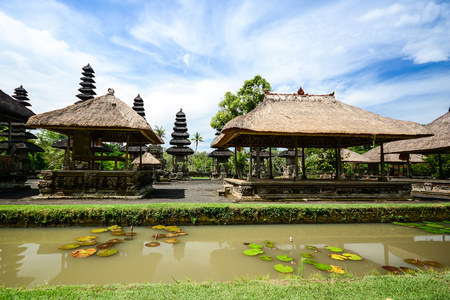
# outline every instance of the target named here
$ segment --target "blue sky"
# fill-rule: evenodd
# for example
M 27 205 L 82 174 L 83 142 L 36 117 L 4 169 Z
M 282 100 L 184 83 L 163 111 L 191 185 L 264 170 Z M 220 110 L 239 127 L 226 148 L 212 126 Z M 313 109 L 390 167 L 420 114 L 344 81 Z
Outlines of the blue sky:
M 131 106 L 138 93 L 144 100 L 147 120 L 151 126 L 158 125 L 166 129 L 166 144 L 167 148 L 176 114 L 181 107 L 186 114 L 190 135 L 200 131 L 206 142 L 199 145 L 199 149 L 208 151 L 215 132 L 208 124 L 218 109 L 218 104 L 227 91 L 236 92 L 245 81 L 259 75 L 265 78 L 277 93 L 294 93 L 301 85 L 308 94 L 326 94 L 335 91 L 337 100 L 389 117 L 426 124 L 447 112 L 450 105 L 450 1 L 351 1 L 257 1 L 208 1 L 92 0 L 88 1 L 18 0 L 2 1 L 0 5 L 0 89 L 9 94 L 22 84 L 28 91 L 34 113 L 40 113 L 61 108 L 74 103 L 77 97 L 82 67 L 89 63 L 95 70 L 97 95 L 106 94 L 109 87 L 114 88 L 116 96 Z

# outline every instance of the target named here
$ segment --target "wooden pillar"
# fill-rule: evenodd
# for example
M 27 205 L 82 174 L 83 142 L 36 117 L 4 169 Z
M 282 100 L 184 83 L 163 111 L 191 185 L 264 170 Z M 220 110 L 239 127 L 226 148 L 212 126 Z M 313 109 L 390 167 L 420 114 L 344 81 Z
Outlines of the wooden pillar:
M 12 121 L 10 120 L 8 120 L 8 150 L 7 154 L 10 155 L 11 153 L 10 154 L 12 142 Z
M 295 137 L 294 144 L 295 153 L 294 156 L 294 181 L 298 179 L 298 154 L 297 141 L 297 137 Z
M 140 160 L 139 169 L 142 170 L 142 142 L 140 142 Z
M 252 158 L 252 137 L 250 134 L 250 146 L 249 163 L 249 174 L 247 179 L 248 181 L 252 181 L 253 180 L 252 175 L 253 168 L 252 167 L 253 163 Z
M 438 179 L 445 179 L 443 171 L 442 162 L 442 160 L 441 153 L 438 153 L 439 170 L 439 175 Z
M 273 174 L 272 161 L 272 147 L 269 147 L 269 179 L 273 179 L 274 178 Z
M 234 157 L 235 171 L 234 178 L 237 179 L 239 177 L 238 174 L 237 156 L 237 151 L 238 139 L 236 136 L 235 145 Z
M 406 164 L 407 162 L 406 177 L 408 178 L 412 178 L 412 175 L 410 165 L 410 155 L 408 152 L 407 157 Z
M 128 169 L 128 159 L 129 151 L 128 153 L 129 149 L 129 133 L 127 132 L 126 148 L 125 164 L 125 165 L 124 169 Z
M 380 160 L 381 176 L 380 180 L 383 181 L 387 181 L 386 177 L 385 176 L 384 156 L 384 145 L 382 139 L 380 142 Z
M 340 152 L 341 150 L 340 146 L 339 146 L 335 148 L 336 162 L 336 175 L 335 179 L 338 180 L 342 179 L 341 178 L 342 169 L 341 158 Z
M 302 147 L 302 179 L 307 179 L 306 171 L 305 156 L 305 147 Z
M 68 135 L 67 138 L 67 143 L 65 155 L 65 163 L 69 170 L 70 168 L 70 135 Z

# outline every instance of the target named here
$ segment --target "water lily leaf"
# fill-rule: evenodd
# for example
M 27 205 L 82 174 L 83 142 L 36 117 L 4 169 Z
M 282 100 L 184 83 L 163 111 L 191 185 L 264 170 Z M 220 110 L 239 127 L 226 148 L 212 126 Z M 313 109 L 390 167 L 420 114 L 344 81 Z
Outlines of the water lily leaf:
M 322 270 L 327 270 L 325 271 L 332 270 L 332 267 L 329 265 L 321 263 L 315 263 L 314 265 L 317 269 Z
M 110 230 L 119 229 L 122 227 L 117 225 L 113 225 L 108 227 L 107 226 L 107 230 Z
M 263 255 L 259 256 L 260 259 L 266 261 L 272 261 L 273 259 L 271 256 L 267 255 Z
M 268 248 L 276 248 L 275 244 L 271 243 L 268 243 L 264 245 Z
M 104 249 L 112 247 L 112 246 L 116 244 L 113 243 L 103 243 L 96 246 L 97 249 Z
M 82 242 L 86 241 L 95 240 L 96 238 L 96 236 L 82 236 L 84 237 L 80 237 L 75 240 Z
M 179 243 L 179 240 L 175 238 L 171 238 L 164 240 L 164 243 L 168 243 L 172 244 Z
M 426 224 L 426 226 L 434 228 L 445 228 L 445 226 L 440 224 L 431 223 L 427 223 L 429 224 Z
M 128 232 L 123 234 L 126 236 L 134 236 L 138 233 L 134 232 Z
M 169 238 L 178 236 L 180 234 L 170 232 L 166 234 L 165 233 L 165 237 L 169 237 Z
M 418 265 L 421 266 L 425 264 L 423 262 L 416 259 L 404 259 L 404 261 L 410 264 Z
M 282 264 L 278 264 L 274 266 L 275 270 L 279 271 L 277 272 L 286 273 L 292 273 L 294 271 L 292 267 L 290 266 L 283 266 Z
M 122 232 L 118 231 L 120 232 L 111 232 L 111 235 L 116 236 L 121 236 L 125 234 L 126 233 Z
M 123 242 L 123 241 L 122 239 L 114 238 L 116 239 L 111 239 L 106 242 L 109 243 L 115 244 Z
M 88 241 L 80 242 L 80 245 L 83 246 L 89 246 L 94 245 L 98 243 L 96 240 L 90 240 Z
M 166 226 L 164 229 L 170 232 L 172 232 L 176 231 L 181 230 L 179 227 L 175 226 Z
M 109 230 L 105 228 L 102 228 L 98 229 L 94 229 L 90 231 L 93 233 L 102 233 L 107 231 Z
M 306 247 L 305 245 L 306 249 L 313 250 L 317 250 L 317 247 L 312 245 L 306 245 Z
M 330 246 L 325 248 L 333 252 L 342 252 L 343 250 L 343 249 L 336 247 L 332 247 Z
M 152 235 L 152 239 L 155 239 L 162 238 L 166 237 L 166 234 L 154 234 L 156 235 Z
M 441 263 L 433 261 L 423 261 L 423 264 L 428 265 L 435 267 L 436 267 L 440 268 L 444 266 Z
M 413 273 L 417 273 L 417 271 L 413 269 L 406 267 L 404 267 L 400 266 L 399 269 L 406 273 L 410 273 L 409 274 Z
M 291 261 L 294 259 L 290 257 L 289 257 L 286 255 L 279 255 L 278 254 L 277 259 L 281 261 L 287 261 L 285 262 Z
M 346 256 L 333 253 L 331 253 L 327 255 L 329 256 L 329 257 L 333 259 L 342 261 L 347 259 L 347 257 Z
M 259 249 L 260 249 L 264 246 L 257 244 L 250 244 L 248 245 L 250 248 Z
M 397 221 L 393 222 L 394 225 L 407 226 L 409 225 L 407 223 L 395 222 Z
M 183 232 L 177 232 L 178 236 L 189 235 L 187 233 Z
M 96 253 L 98 251 L 94 248 L 91 248 L 87 249 L 79 249 L 72 252 L 72 256 L 78 258 L 84 258 L 92 255 Z
M 145 244 L 145 246 L 150 247 L 155 247 L 160 246 L 160 243 L 159 242 L 151 241 L 153 242 L 149 242 Z
M 152 227 L 152 229 L 156 229 L 161 230 L 159 229 L 163 229 L 166 227 L 163 225 L 156 225 Z
M 303 258 L 301 259 L 303 263 L 310 264 L 312 265 L 316 263 L 317 262 L 313 259 L 305 258 Z
M 446 223 L 450 224 L 450 221 L 445 220 L 441 222 Z
M 338 266 L 333 265 L 329 265 L 333 268 L 332 269 L 327 271 L 330 272 L 331 274 L 331 272 L 339 274 L 343 274 L 346 272 L 343 269 Z
M 342 255 L 346 257 L 347 259 L 356 261 L 363 260 L 361 259 L 363 258 L 358 255 L 349 253 L 343 253 Z
M 251 248 L 253 249 L 248 249 L 242 252 L 246 255 L 251 256 L 256 256 L 256 255 L 264 253 L 264 251 L 259 249 Z
M 81 246 L 80 244 L 76 243 L 72 243 L 64 245 L 58 247 L 59 249 L 64 250 L 69 250 L 77 248 Z
M 263 242 L 266 244 L 272 244 L 275 242 L 266 240 Z
M 117 250 L 115 249 L 104 249 L 97 252 L 98 257 L 99 256 L 104 257 L 110 256 L 117 253 Z
M 397 273 L 399 270 L 399 268 L 391 266 L 389 266 L 385 265 L 387 266 L 382 266 L 382 268 L 391 272 L 393 272 Z
M 313 258 L 314 256 L 312 254 L 308 253 L 301 253 L 302 257 L 309 258 Z

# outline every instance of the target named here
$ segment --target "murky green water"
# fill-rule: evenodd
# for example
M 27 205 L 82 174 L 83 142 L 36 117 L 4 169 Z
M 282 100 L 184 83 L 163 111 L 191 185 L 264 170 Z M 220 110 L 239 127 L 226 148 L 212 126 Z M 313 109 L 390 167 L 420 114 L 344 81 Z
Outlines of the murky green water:
M 0 228 L 0 284 L 9 287 L 18 285 L 32 287 L 36 285 L 137 283 L 152 282 L 173 283 L 177 280 L 206 281 L 230 281 L 240 277 L 258 275 L 279 278 L 281 274 L 274 270 L 274 264 L 291 265 L 278 261 L 275 256 L 282 254 L 293 257 L 297 263 L 303 252 L 312 253 L 317 262 L 336 265 L 359 276 L 367 275 L 374 269 L 382 273 L 387 273 L 381 266 L 385 265 L 415 267 L 402 261 L 407 258 L 437 261 L 445 265 L 450 265 L 450 235 L 430 234 L 417 229 L 389 224 L 309 224 L 303 225 L 189 226 L 181 227 L 189 235 L 177 237 L 181 242 L 177 244 L 166 244 L 160 239 L 161 246 L 153 248 L 145 247 L 146 243 L 152 240 L 152 234 L 165 232 L 145 227 L 135 227 L 136 236 L 131 240 L 115 245 L 118 253 L 110 257 L 100 257 L 95 255 L 82 259 L 71 257 L 72 250 L 59 250 L 58 247 L 64 244 L 75 242 L 77 237 L 88 235 L 95 235 L 100 243 L 116 237 L 109 233 L 91 234 L 91 228 L 49 228 L 32 229 Z M 243 243 L 256 243 L 264 245 L 263 240 L 272 240 L 278 249 L 264 249 L 265 253 L 274 257 L 274 261 L 263 261 L 258 258 L 244 255 L 243 251 L 250 248 Z M 345 252 L 355 253 L 363 257 L 362 261 L 337 261 L 328 257 L 327 245 L 343 248 Z M 309 265 L 305 265 L 303 277 L 307 277 L 312 273 L 327 274 Z M 305 249 L 305 245 L 316 245 L 319 252 Z M 298 265 L 292 265 L 296 273 Z M 288 237 L 294 238 L 292 244 Z

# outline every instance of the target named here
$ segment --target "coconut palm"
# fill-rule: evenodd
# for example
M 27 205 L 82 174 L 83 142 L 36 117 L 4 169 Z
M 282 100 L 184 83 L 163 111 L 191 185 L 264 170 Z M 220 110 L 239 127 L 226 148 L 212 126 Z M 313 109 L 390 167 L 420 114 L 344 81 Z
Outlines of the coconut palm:
M 192 138 L 189 140 L 194 141 L 195 145 L 195 151 L 197 151 L 198 143 L 200 142 L 204 142 L 203 138 L 200 133 L 196 132 Z
M 165 128 L 164 130 L 162 126 L 159 126 L 155 125 L 154 128 L 154 132 L 163 139 L 166 137 L 165 132 Z

